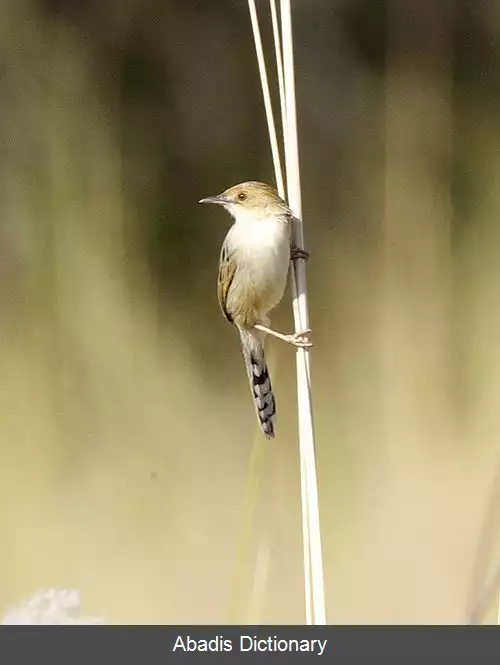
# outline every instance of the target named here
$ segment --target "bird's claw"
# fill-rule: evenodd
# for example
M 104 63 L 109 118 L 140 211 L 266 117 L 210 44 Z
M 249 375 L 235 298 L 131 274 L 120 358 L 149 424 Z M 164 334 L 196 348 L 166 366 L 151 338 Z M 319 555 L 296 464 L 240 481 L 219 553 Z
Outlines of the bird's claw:
M 309 336 L 312 331 L 309 329 L 301 332 L 297 332 L 286 336 L 286 341 L 291 344 L 299 348 L 309 348 L 313 346 L 313 342 L 311 340 Z
M 308 260 L 310 256 L 308 252 L 305 250 L 298 247 L 294 245 L 291 246 L 291 251 L 290 256 L 292 261 L 298 260 L 299 259 Z

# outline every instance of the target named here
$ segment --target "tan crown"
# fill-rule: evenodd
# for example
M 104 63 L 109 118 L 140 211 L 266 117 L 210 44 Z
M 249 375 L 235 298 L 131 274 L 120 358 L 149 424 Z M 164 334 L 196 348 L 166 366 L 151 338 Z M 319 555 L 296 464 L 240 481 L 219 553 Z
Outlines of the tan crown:
M 262 182 L 254 181 L 249 181 L 232 186 L 219 195 L 205 198 L 200 201 L 202 203 L 217 203 L 225 206 L 238 207 L 244 208 L 246 211 L 272 214 L 276 215 L 281 214 L 291 214 L 290 209 L 274 188 Z

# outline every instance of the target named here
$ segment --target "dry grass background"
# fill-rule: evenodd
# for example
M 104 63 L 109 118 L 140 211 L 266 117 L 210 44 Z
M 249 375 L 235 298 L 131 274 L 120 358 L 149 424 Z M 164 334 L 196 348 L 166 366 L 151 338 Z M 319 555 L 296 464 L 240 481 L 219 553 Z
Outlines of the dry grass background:
M 133 623 L 229 622 L 228 605 L 235 583 L 238 589 L 236 618 L 271 623 L 303 622 L 299 477 L 296 436 L 293 352 L 269 341 L 279 412 L 278 439 L 261 452 L 253 523 L 243 513 L 255 424 L 236 336 L 218 314 L 214 284 L 219 245 L 230 221 L 196 206 L 197 199 L 245 178 L 272 179 L 246 7 L 231 3 L 214 9 L 194 3 L 75 3 L 23 1 L 0 8 L 0 163 L 0 363 L 2 370 L 0 421 L 0 522 L 4 536 L 0 553 L 0 607 L 15 603 L 41 587 L 76 587 L 83 593 L 87 613 Z M 297 3 L 297 71 L 301 147 L 312 320 L 316 343 L 312 359 L 328 622 L 451 623 L 467 621 L 472 587 L 478 588 L 495 565 L 496 517 L 487 526 L 492 550 L 484 550 L 483 525 L 495 480 L 500 428 L 499 277 L 499 131 L 491 73 L 498 55 L 493 47 L 473 52 L 486 34 L 497 35 L 498 16 L 491 2 L 476 9 L 451 0 L 429 10 L 394 1 L 382 13 L 358 3 Z M 261 597 L 252 600 L 253 568 L 260 555 L 270 561 Z M 290 306 L 282 306 L 275 319 L 282 328 L 291 326 Z M 243 561 L 236 561 L 242 537 L 249 544 Z M 377 47 L 378 34 L 387 34 L 386 50 Z

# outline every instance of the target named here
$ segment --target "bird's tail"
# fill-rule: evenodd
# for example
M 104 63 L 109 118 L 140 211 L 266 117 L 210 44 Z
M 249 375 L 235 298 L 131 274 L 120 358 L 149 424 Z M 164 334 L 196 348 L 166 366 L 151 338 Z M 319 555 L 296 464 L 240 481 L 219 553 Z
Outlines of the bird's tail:
M 263 336 L 259 332 L 254 329 L 246 329 L 240 328 L 240 335 L 242 348 L 253 397 L 260 425 L 263 432 L 267 438 L 274 438 L 274 429 L 276 410 L 276 405 L 267 366 L 264 355 Z

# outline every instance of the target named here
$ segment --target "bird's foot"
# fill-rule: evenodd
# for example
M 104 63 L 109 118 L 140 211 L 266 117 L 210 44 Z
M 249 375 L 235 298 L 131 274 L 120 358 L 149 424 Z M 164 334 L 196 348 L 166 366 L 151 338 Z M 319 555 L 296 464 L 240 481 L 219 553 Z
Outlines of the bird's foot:
M 254 328 L 283 341 L 299 348 L 309 348 L 313 346 L 313 344 L 309 337 L 311 330 L 309 329 L 300 332 L 289 334 L 285 334 L 275 331 L 268 327 L 261 324 L 256 324 Z
M 310 338 L 311 330 L 307 329 L 306 331 L 298 332 L 284 336 L 286 342 L 287 342 L 298 348 L 309 348 L 313 346 L 313 343 Z
M 299 259 L 308 260 L 310 256 L 309 253 L 305 250 L 300 248 L 293 244 L 291 246 L 290 257 L 292 261 L 295 261 Z

